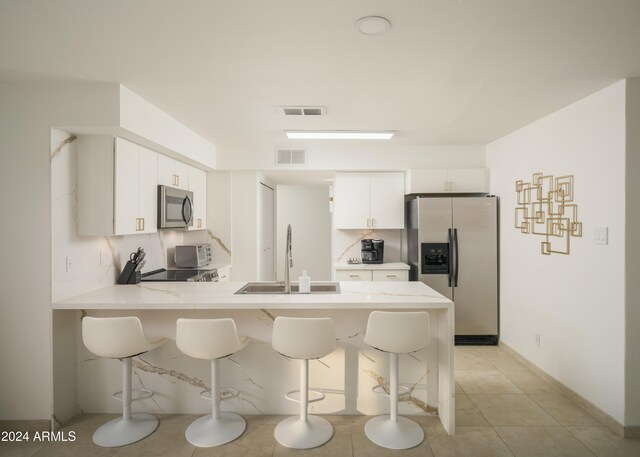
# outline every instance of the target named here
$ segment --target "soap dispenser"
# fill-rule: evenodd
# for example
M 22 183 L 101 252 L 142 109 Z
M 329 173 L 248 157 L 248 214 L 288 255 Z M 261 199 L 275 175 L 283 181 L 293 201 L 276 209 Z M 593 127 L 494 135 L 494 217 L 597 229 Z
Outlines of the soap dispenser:
M 302 274 L 303 275 L 298 278 L 299 289 L 299 293 L 302 294 L 306 294 L 310 293 L 310 287 L 311 279 L 307 274 L 306 270 L 303 270 Z

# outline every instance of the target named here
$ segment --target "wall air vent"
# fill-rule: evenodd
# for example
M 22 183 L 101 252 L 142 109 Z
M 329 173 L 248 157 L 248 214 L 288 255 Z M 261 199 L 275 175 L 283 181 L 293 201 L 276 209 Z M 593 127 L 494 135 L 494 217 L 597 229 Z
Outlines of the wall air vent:
M 286 166 L 289 165 L 306 165 L 306 149 L 276 149 L 276 165 L 282 165 Z
M 326 114 L 326 107 L 322 106 L 279 106 L 285 116 L 321 116 Z

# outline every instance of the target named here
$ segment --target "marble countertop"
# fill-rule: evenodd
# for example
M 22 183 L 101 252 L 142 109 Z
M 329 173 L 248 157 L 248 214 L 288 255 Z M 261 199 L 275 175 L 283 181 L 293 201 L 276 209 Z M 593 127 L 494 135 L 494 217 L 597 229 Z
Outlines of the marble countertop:
M 364 263 L 357 264 L 337 263 L 333 266 L 337 270 L 408 270 L 410 269 L 409 265 L 401 262 L 388 262 L 390 263 L 374 264 L 362 264 Z
M 340 282 L 341 294 L 272 294 L 234 295 L 246 282 L 232 281 L 228 282 L 194 283 L 188 282 L 148 282 L 135 285 L 115 285 L 53 303 L 52 309 L 59 310 L 158 309 L 259 309 L 263 308 L 276 309 L 424 309 L 452 308 L 454 303 L 421 282 L 389 281 L 359 282 Z

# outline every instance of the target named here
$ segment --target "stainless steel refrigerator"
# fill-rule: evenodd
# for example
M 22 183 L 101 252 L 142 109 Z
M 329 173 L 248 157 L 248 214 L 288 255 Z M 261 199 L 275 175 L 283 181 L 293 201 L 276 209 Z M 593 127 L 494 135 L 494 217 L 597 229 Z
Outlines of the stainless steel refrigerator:
M 423 197 L 417 196 L 407 201 L 406 260 L 410 267 L 410 280 L 423 282 L 455 302 L 455 331 L 457 344 L 497 344 L 499 334 L 498 317 L 498 271 L 497 196 L 441 197 Z

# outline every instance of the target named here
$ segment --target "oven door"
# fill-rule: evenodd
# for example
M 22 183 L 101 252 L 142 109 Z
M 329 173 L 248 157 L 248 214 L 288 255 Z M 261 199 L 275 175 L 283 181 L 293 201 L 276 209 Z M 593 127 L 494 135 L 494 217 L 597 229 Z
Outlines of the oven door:
M 193 194 L 192 192 L 161 185 L 158 188 L 158 228 L 162 229 L 171 228 L 186 228 L 193 225 Z

